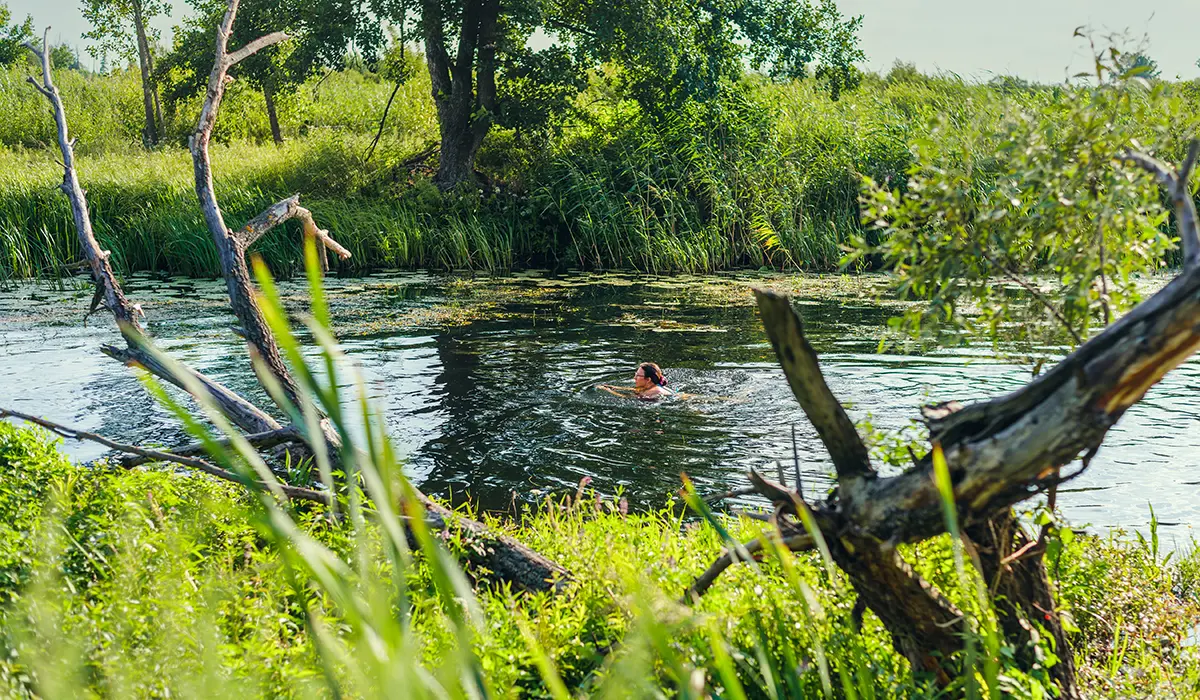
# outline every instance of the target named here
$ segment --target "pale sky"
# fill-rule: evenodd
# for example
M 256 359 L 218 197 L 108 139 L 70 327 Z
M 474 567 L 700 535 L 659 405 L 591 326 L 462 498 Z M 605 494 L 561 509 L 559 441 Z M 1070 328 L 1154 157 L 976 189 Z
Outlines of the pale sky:
M 1087 44 L 1071 36 L 1076 26 L 1089 25 L 1103 33 L 1128 31 L 1136 40 L 1147 39 L 1146 53 L 1157 60 L 1165 77 L 1200 77 L 1196 62 L 1200 57 L 1200 0 L 866 0 L 837 0 L 844 14 L 864 14 L 861 42 L 868 58 L 866 68 L 885 72 L 897 59 L 914 63 L 923 71 L 948 71 L 967 78 L 985 80 L 996 74 L 1014 74 L 1029 79 L 1054 82 L 1088 67 Z M 32 15 L 39 30 L 51 24 L 51 41 L 83 48 L 81 34 L 89 29 L 78 12 L 78 0 L 6 0 L 16 18 Z M 166 38 L 187 8 L 182 0 L 174 0 L 174 17 L 157 20 Z

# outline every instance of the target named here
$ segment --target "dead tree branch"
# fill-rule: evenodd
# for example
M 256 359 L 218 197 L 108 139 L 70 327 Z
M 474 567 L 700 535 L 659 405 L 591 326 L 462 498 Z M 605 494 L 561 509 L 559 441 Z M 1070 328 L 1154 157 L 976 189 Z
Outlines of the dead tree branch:
M 804 335 L 801 318 L 792 311 L 789 298 L 763 289 L 754 291 L 766 331 L 786 376 L 793 393 L 814 426 L 831 456 L 840 484 L 847 486 L 860 478 L 871 478 L 876 475 L 871 465 L 868 451 L 842 406 L 833 395 L 823 377 L 816 354 Z
M 1189 145 L 1188 153 L 1177 171 L 1161 161 L 1141 152 L 1130 151 L 1125 154 L 1125 158 L 1151 174 L 1155 177 L 1171 199 L 1176 216 L 1185 270 L 1200 264 L 1200 231 L 1195 203 L 1190 191 L 1189 180 L 1200 153 L 1200 140 L 1192 140 Z
M 736 562 L 743 560 L 736 553 L 726 549 L 693 583 L 684 596 L 684 603 L 690 603 L 697 600 L 705 594 L 721 574 Z M 805 551 L 813 549 L 814 545 L 812 538 L 807 534 L 796 534 L 782 540 L 784 546 L 794 552 Z M 764 545 L 763 539 L 758 538 L 744 544 L 744 548 L 755 559 L 761 558 Z
M 330 236 L 328 231 L 317 226 L 310 211 L 299 205 L 299 195 L 294 195 L 276 203 L 249 221 L 237 234 L 237 240 L 244 253 L 255 242 L 273 228 L 292 218 L 300 220 L 303 226 L 304 235 L 314 238 L 323 248 L 332 251 L 344 260 L 351 258 L 351 252 L 339 244 Z
M 160 364 L 142 350 L 146 342 L 143 330 L 139 324 L 140 309 L 126 298 L 111 265 L 109 252 L 102 250 L 94 235 L 85 194 L 78 179 L 73 148 L 74 140 L 69 137 L 64 106 L 53 80 L 48 51 L 43 51 L 30 44 L 25 46 L 36 56 L 41 66 L 43 85 L 30 76 L 29 82 L 49 100 L 53 109 L 64 174 L 60 189 L 68 197 L 79 241 L 96 287 L 97 297 L 116 319 L 127 345 L 124 349 L 106 345 L 101 351 L 127 365 L 137 365 L 182 389 L 188 382 L 174 371 Z M 222 412 L 241 429 L 253 432 L 276 430 L 281 427 L 274 419 L 232 391 L 204 375 L 185 367 L 179 370 L 190 375 L 208 389 Z
M 242 439 L 247 443 L 259 450 L 269 449 L 283 444 L 303 442 L 303 436 L 293 427 L 289 426 L 278 430 L 245 435 Z M 177 456 L 190 457 L 207 454 L 207 448 L 203 443 L 189 444 L 170 449 L 170 454 Z M 133 453 L 133 455 L 121 459 L 122 466 L 130 468 L 158 460 L 157 456 L 149 454 Z M 218 445 L 227 449 L 233 447 L 233 441 L 229 439 L 222 439 L 214 441 Z
M 1166 286 L 1028 385 L 1006 396 L 963 407 L 952 401 L 923 409 L 932 442 L 941 445 L 950 473 L 959 522 L 974 544 L 981 570 L 1004 600 L 997 603 L 1006 635 L 1016 647 L 1027 648 L 1031 618 L 1046 626 L 1062 649 L 1052 673 L 1064 698 L 1078 697 L 1070 651 L 1055 609 L 1038 542 L 1015 526 L 1010 507 L 1083 472 L 1110 430 L 1151 387 L 1200 348 L 1200 235 L 1187 181 L 1200 155 L 1200 142 L 1193 142 L 1178 172 L 1141 153 L 1126 157 L 1156 175 L 1175 203 L 1185 258 L 1185 270 Z M 756 291 L 766 330 L 793 391 L 827 447 L 840 479 L 838 488 L 827 501 L 810 507 L 835 562 L 847 574 L 863 604 L 875 613 L 891 633 L 894 645 L 917 669 L 929 671 L 944 684 L 959 673 L 953 662 L 967 628 L 963 616 L 896 554 L 896 544 L 920 542 L 946 531 L 942 504 L 934 479 L 931 454 L 926 454 L 904 473 L 886 478 L 875 475 L 853 426 L 823 380 L 815 355 L 803 336 L 802 321 L 785 296 Z M 690 591 L 702 593 L 732 561 L 718 560 Z M 785 489 L 751 473 L 757 491 L 780 502 Z M 1082 458 L 1082 467 L 1064 476 L 1061 467 Z
M 127 469 L 146 462 L 169 462 L 188 467 L 218 478 L 247 486 L 254 484 L 234 473 L 216 466 L 207 461 L 192 456 L 152 449 L 116 442 L 97 434 L 79 430 L 34 416 L 0 407 L 0 419 L 15 418 L 40 426 L 64 438 L 98 443 L 118 452 L 137 456 L 137 462 L 117 462 Z M 279 483 L 279 490 L 290 499 L 308 501 L 328 506 L 332 502 L 328 494 L 309 489 Z M 259 488 L 269 489 L 267 484 L 258 483 Z

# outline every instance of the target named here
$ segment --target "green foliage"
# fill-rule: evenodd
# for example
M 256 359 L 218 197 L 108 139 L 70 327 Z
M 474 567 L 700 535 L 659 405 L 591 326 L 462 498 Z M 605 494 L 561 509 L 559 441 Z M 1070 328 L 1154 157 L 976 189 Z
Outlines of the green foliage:
M 287 32 L 288 40 L 262 50 L 235 66 L 229 74 L 248 80 L 253 87 L 276 96 L 288 94 L 320 69 L 342 67 L 351 44 L 373 65 L 382 51 L 384 38 L 381 25 L 369 17 L 367 3 L 323 0 L 303 4 L 276 0 L 247 0 L 240 4 L 228 47 L 232 51 L 255 39 L 276 31 Z M 157 70 L 165 88 L 164 97 L 170 106 L 203 94 L 212 68 L 215 33 L 228 4 L 220 0 L 190 0 L 194 13 L 175 31 L 173 49 L 160 63 Z
M 149 23 L 153 18 L 170 14 L 171 4 L 162 0 L 81 0 L 81 14 L 93 28 L 83 36 L 92 41 L 87 51 L 94 57 L 103 61 L 112 56 L 128 62 L 138 56 L 137 23 L 141 24 L 151 47 L 159 41 L 160 33 Z
M 966 84 L 954 78 L 924 76 L 902 66 L 884 77 L 866 76 L 861 86 L 835 100 L 814 80 L 783 83 L 747 78 L 715 99 L 655 119 L 621 91 L 622 70 L 605 66 L 550 130 L 493 129 L 476 162 L 494 186 L 463 196 L 432 191 L 430 166 L 409 160 L 436 142 L 438 131 L 429 80 L 416 55 L 394 53 L 411 77 L 401 85 L 374 157 L 363 162 L 394 84 L 386 76 L 347 69 L 311 79 L 276 102 L 282 131 L 293 142 L 281 149 L 256 146 L 271 139 L 262 94 L 244 79 L 230 84 L 216 128 L 214 150 L 218 190 L 232 222 L 244 221 L 275 200 L 299 192 L 321 223 L 355 253 L 345 271 L 403 267 L 496 269 L 548 265 L 692 272 L 742 266 L 834 270 L 852 236 L 878 245 L 882 231 L 860 218 L 861 175 L 902 197 L 917 158 L 917 181 L 935 177 L 934 167 L 960 175 L 959 204 L 984 195 L 999 209 L 1014 209 L 1000 199 L 1000 187 L 1026 186 L 1025 169 L 1044 187 L 1058 186 L 1034 157 L 1102 128 L 1108 151 L 1120 150 L 1122 138 L 1134 138 L 1168 158 L 1180 158 L 1200 108 L 1200 93 L 1189 83 L 1155 82 L 1153 90 L 1126 84 L 1127 100 L 1102 102 L 1112 125 L 1077 123 L 1078 107 L 1093 104 L 1092 88 Z M 215 257 L 196 210 L 186 140 L 198 113 L 200 97 L 185 98 L 168 117 L 162 152 L 136 153 L 143 116 L 136 72 L 94 76 L 66 70 L 56 76 L 78 144 L 80 177 L 90 196 L 97 233 L 122 269 L 215 275 Z M 0 74 L 0 154 L 0 277 L 52 274 L 79 258 L 66 200 L 51 187 L 62 177 L 54 164 L 54 132 L 42 98 L 24 82 L 25 71 L 16 65 Z M 1107 230 L 1105 270 L 1110 297 L 1127 288 L 1117 271 L 1153 258 L 1174 224 L 1165 220 L 1158 232 Z M 1032 195 L 1021 194 L 1042 223 L 1026 237 L 1048 241 L 1055 216 L 1082 226 L 1097 214 L 1094 206 L 1032 205 Z M 296 271 L 301 258 L 296 231 L 283 228 L 257 244 L 277 271 Z M 1121 187 L 1103 195 L 1109 203 L 1134 187 L 1114 180 L 1127 166 L 1095 162 L 1096 152 L 1066 186 L 1093 172 Z M 1053 299 L 1052 268 L 1021 259 L 1022 277 Z M 1023 300 L 1024 289 L 1008 282 L 1015 317 L 1043 319 L 1045 312 Z M 1055 256 L 1086 255 L 1079 263 L 1098 266 L 1094 242 L 1072 251 L 1060 245 Z M 1052 322 L 1029 330 L 1030 341 L 1065 332 Z M 1137 175 L 1138 191 L 1156 199 L 1154 187 Z M 990 226 L 1007 240 L 1017 234 L 996 221 Z M 1092 323 L 1104 313 L 1098 297 L 1092 297 Z M 861 259 L 869 267 L 887 263 L 878 254 Z M 1028 157 L 1017 151 L 1016 143 L 1037 145 Z M 1087 230 L 1071 234 L 1087 244 Z
M 53 69 L 58 70 L 73 70 L 77 71 L 82 70 L 82 66 L 80 62 L 79 57 L 73 48 L 66 44 L 59 44 L 51 47 L 51 64 Z
M 343 642 L 351 632 L 322 593 L 296 594 L 283 555 L 257 530 L 253 504 L 237 486 L 160 469 L 126 471 L 103 465 L 81 467 L 67 462 L 44 434 L 0 423 L 0 535 L 0 678 L 11 695 L 43 685 L 41 672 L 88 669 L 74 677 L 94 688 L 127 696 L 173 695 L 307 696 L 323 683 L 319 648 L 305 622 L 305 605 L 322 606 L 334 636 Z M 514 596 L 501 587 L 479 586 L 474 594 L 483 625 L 475 628 L 470 646 L 494 695 L 550 695 L 537 659 L 548 660 L 568 690 L 638 695 L 668 684 L 683 692 L 695 666 L 706 684 L 731 688 L 719 650 L 728 652 L 737 681 L 750 697 L 820 697 L 822 654 L 836 698 L 843 696 L 843 676 L 858 697 L 907 698 L 934 695 L 910 674 L 872 614 L 858 635 L 850 624 L 853 594 L 814 557 L 769 557 L 757 568 L 731 568 L 692 612 L 672 602 L 724 545 L 717 531 L 682 518 L 677 504 L 624 515 L 614 501 L 586 493 L 527 508 L 517 521 L 491 517 L 492 523 L 574 571 L 578 582 L 563 595 Z M 1170 687 L 1176 697 L 1200 697 L 1200 660 L 1183 642 L 1198 614 L 1200 558 L 1191 546 L 1152 561 L 1149 548 L 1115 534 L 1104 538 L 1077 536 L 1050 557 L 1049 568 L 1079 630 L 1075 635 L 1085 689 L 1094 697 L 1143 697 Z M 406 576 L 415 656 L 434 667 L 454 653 L 453 625 L 419 553 Z M 356 547 L 366 547 L 377 575 L 389 575 L 378 526 L 369 520 L 355 536 L 348 521 L 332 522 L 318 511 L 293 513 L 300 531 L 354 567 Z M 922 572 L 962 604 L 948 538 L 904 554 Z M 733 538 L 751 538 L 762 524 L 718 516 Z M 1012 697 L 1029 697 L 1029 679 L 1005 669 Z M 607 665 L 602 653 L 617 642 L 620 650 Z M 455 552 L 471 543 L 452 539 L 446 544 Z
M 897 290 L 905 297 L 927 302 L 906 314 L 901 325 L 912 333 L 948 324 L 997 339 L 1002 335 L 1032 342 L 1081 342 L 1098 323 L 1102 325 L 1140 300 L 1138 278 L 1161 267 L 1174 247 L 1162 198 L 1153 180 L 1121 157 L 1128 148 L 1144 148 L 1170 160 L 1182 156 L 1181 143 L 1198 125 L 1195 116 L 1181 113 L 1163 84 L 1150 85 L 1103 62 L 1099 56 L 1094 85 L 1033 95 L 1037 108 L 1008 103 L 997 120 L 972 119 L 963 126 L 953 114 L 943 117 L 928 137 L 915 139 L 916 159 L 903 186 L 868 181 L 863 217 L 877 228 L 877 233 L 857 237 L 849 265 L 874 255 L 897 274 Z
M 6 3 L 0 1 L 0 68 L 15 64 L 25 51 L 23 43 L 32 39 L 33 26 L 31 17 L 27 16 L 23 23 L 10 25 L 12 18 L 11 12 Z
M 854 63 L 864 59 L 856 39 L 862 18 L 844 19 L 832 0 L 823 0 L 818 4 L 769 0 L 725 0 L 703 4 L 684 0 L 668 2 L 596 3 L 589 0 L 566 0 L 557 10 L 562 19 L 554 16 L 585 55 L 596 61 L 612 62 L 624 69 L 625 82 L 630 95 L 649 113 L 663 116 L 693 100 L 708 101 L 741 77 L 744 64 L 775 78 L 793 79 L 814 74 L 827 79 L 828 88 L 835 98 L 846 88 L 857 84 L 858 76 Z M 589 30 L 569 34 L 572 27 L 585 27 Z

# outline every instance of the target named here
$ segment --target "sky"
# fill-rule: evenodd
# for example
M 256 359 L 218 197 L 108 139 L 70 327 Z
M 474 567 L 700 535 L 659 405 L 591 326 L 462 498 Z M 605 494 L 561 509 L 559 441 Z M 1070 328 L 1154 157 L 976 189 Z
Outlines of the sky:
M 1087 43 L 1072 36 L 1076 27 L 1087 24 L 1100 36 L 1116 32 L 1128 32 L 1134 47 L 1145 40 L 1145 53 L 1157 60 L 1165 78 L 1199 78 L 1200 41 L 1195 40 L 1200 27 L 1200 0 L 837 0 L 844 14 L 864 16 L 860 42 L 867 56 L 866 69 L 884 72 L 897 60 L 913 63 L 925 72 L 949 71 L 968 79 L 986 80 L 995 75 L 1013 75 L 1044 82 L 1059 82 L 1071 74 L 1088 69 L 1089 51 Z M 16 18 L 32 15 L 40 32 L 47 24 L 52 25 L 51 42 L 85 47 L 81 34 L 89 29 L 79 12 L 79 0 L 6 0 Z M 169 28 L 180 20 L 188 8 L 181 0 L 174 0 L 174 15 L 154 22 L 169 40 Z M 85 65 L 95 66 L 91 59 L 83 56 Z

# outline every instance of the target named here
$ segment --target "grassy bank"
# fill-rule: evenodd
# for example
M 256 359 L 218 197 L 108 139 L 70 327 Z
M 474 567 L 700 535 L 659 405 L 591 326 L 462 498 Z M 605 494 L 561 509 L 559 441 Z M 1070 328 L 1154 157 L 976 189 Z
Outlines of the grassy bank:
M 318 586 L 295 588 L 284 553 L 264 540 L 262 521 L 239 486 L 164 470 L 73 466 L 41 434 L 0 422 L 0 681 L 11 696 L 78 694 L 83 687 L 113 697 L 217 696 L 305 696 L 318 693 L 332 675 L 348 690 L 357 687 L 352 664 L 321 667 L 322 649 L 356 630 Z M 849 687 L 861 697 L 898 698 L 934 696 L 925 679 L 912 676 L 871 613 L 858 633 L 850 621 L 851 595 L 840 574 L 830 575 L 816 555 L 797 558 L 793 571 L 774 561 L 731 569 L 692 610 L 672 602 L 721 549 L 721 539 L 712 528 L 685 518 L 677 503 L 650 512 L 623 514 L 615 500 L 588 493 L 575 500 L 571 493 L 493 523 L 565 565 L 576 577 L 563 595 L 523 596 L 481 581 L 459 601 L 476 613 L 464 638 L 456 610 L 439 594 L 438 570 L 419 556 L 403 577 L 404 596 L 391 602 L 397 615 L 409 620 L 412 650 L 429 676 L 454 691 L 464 643 L 479 669 L 478 686 L 497 696 L 566 697 L 562 692 L 630 696 L 711 693 L 733 698 L 738 685 L 751 697 L 819 697 L 826 667 L 836 697 Z M 1081 676 L 1090 697 L 1200 697 L 1200 657 L 1183 643 L 1200 611 L 1200 553 L 1190 546 L 1166 555 L 1155 539 L 1077 536 L 1048 559 L 1060 600 L 1074 621 Z M 390 577 L 378 527 L 370 525 L 356 536 L 350 523 L 312 510 L 294 514 L 302 530 L 354 568 Z M 947 542 L 941 539 L 905 555 L 951 598 L 960 592 Z M 1039 674 L 1005 669 L 1005 696 L 1039 698 Z M 751 520 L 726 520 L 732 536 L 747 538 L 763 526 Z M 314 636 L 304 610 L 321 609 L 325 640 Z M 542 680 L 551 666 L 564 687 Z M 450 550 L 468 545 L 451 539 Z
M 650 119 L 599 74 L 571 111 L 546 131 L 532 134 L 496 130 L 489 136 L 477 164 L 491 184 L 483 193 L 443 195 L 428 183 L 428 166 L 408 161 L 436 141 L 436 125 L 424 73 L 404 86 L 391 111 L 380 147 L 369 161 L 365 155 L 392 86 L 369 74 L 346 70 L 312 81 L 280 101 L 286 146 L 272 146 L 260 95 L 237 83 L 223 107 L 216 137 L 217 190 L 231 225 L 238 225 L 269 203 L 298 191 L 321 222 L 355 253 L 347 271 L 392 267 L 495 270 L 530 266 L 692 271 L 761 266 L 826 270 L 836 267 L 847 237 L 863 233 L 858 204 L 860 175 L 901 187 L 918 147 L 928 161 L 968 162 L 980 191 L 988 189 L 1011 119 L 1036 119 L 1052 142 L 1069 113 L 1062 87 L 1035 87 L 1000 79 L 988 85 L 968 84 L 952 77 L 931 77 L 900 67 L 833 101 L 814 83 L 769 84 L 750 80 L 717 103 L 689 108 L 664 119 Z M 123 269 L 210 275 L 218 270 L 195 204 L 185 140 L 198 105 L 185 102 L 169 116 L 167 145 L 147 154 L 137 146 L 141 119 L 136 77 L 126 72 L 101 77 L 67 73 L 59 78 L 73 131 L 79 137 L 80 175 L 91 201 L 98 236 Z M 13 67 L 0 77 L 0 276 L 52 274 L 77 256 L 66 200 L 51 188 L 59 181 L 50 118 L 41 98 L 22 81 L 27 68 Z M 1141 96 L 1156 117 L 1138 126 L 1145 144 L 1157 144 L 1165 157 L 1181 157 L 1184 140 L 1196 130 L 1200 91 L 1193 83 L 1159 84 Z M 296 230 L 278 231 L 260 244 L 277 271 L 294 269 L 300 256 Z

